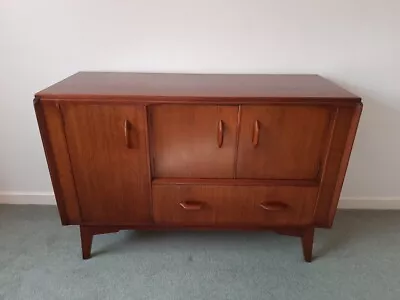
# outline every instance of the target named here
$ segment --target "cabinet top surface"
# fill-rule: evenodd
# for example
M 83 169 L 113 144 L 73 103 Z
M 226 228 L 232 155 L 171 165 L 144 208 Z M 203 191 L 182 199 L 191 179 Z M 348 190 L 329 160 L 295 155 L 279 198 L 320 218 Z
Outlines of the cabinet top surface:
M 100 99 L 113 98 L 117 99 L 124 98 L 135 101 L 159 101 L 168 98 L 166 102 L 174 102 L 174 98 L 182 102 L 184 98 L 201 100 L 215 98 L 219 101 L 243 98 L 265 100 L 287 100 L 316 99 L 324 101 L 343 101 L 360 102 L 360 98 L 319 75 L 278 75 L 234 74 L 230 75 L 216 74 L 183 74 L 161 73 L 136 73 L 114 72 L 79 72 L 37 93 L 36 96 L 51 99 L 81 99 L 96 98 Z

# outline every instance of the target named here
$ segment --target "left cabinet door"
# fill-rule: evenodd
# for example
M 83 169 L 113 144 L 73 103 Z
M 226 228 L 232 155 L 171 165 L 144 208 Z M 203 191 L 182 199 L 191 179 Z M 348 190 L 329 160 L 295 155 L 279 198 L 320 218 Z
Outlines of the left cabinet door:
M 94 224 L 106 224 L 110 225 L 147 223 L 151 222 L 150 205 L 150 178 L 147 149 L 146 110 L 145 106 L 129 105 L 113 105 L 103 104 L 99 105 L 87 104 L 65 103 L 61 107 L 64 123 L 65 132 L 83 223 Z

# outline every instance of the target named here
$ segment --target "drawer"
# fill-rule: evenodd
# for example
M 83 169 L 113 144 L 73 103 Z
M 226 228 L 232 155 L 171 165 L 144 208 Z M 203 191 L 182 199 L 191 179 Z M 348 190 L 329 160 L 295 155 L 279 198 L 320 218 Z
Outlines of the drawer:
M 270 226 L 303 225 L 312 223 L 318 188 L 314 187 L 290 187 L 242 186 L 169 185 L 161 185 L 152 186 L 153 202 L 153 211 L 155 222 L 160 224 L 183 225 L 247 225 Z

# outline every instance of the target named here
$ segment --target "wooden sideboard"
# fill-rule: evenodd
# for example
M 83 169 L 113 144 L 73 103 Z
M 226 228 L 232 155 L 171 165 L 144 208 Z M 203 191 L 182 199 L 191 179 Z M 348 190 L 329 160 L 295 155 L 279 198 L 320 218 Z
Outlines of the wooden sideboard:
M 331 227 L 335 214 L 362 108 L 361 99 L 318 75 L 217 75 L 80 72 L 36 94 L 34 104 L 62 225 L 80 225 L 83 259 L 90 258 L 93 235 L 114 232 L 124 229 L 174 229 L 178 228 L 207 229 L 272 229 L 279 233 L 301 237 L 305 261 L 311 261 L 314 227 Z

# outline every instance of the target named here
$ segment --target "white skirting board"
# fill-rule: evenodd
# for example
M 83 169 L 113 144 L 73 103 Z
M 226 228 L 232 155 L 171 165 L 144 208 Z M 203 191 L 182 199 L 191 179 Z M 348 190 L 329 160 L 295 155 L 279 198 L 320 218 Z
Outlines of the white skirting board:
M 339 203 L 339 209 L 360 209 L 383 210 L 400 210 L 400 197 L 342 197 Z M 15 204 L 50 205 L 56 205 L 54 194 L 50 192 L 0 192 L 0 204 Z
M 52 192 L 0 192 L 0 204 L 18 204 L 25 205 L 23 204 L 44 205 L 56 205 L 55 197 Z

